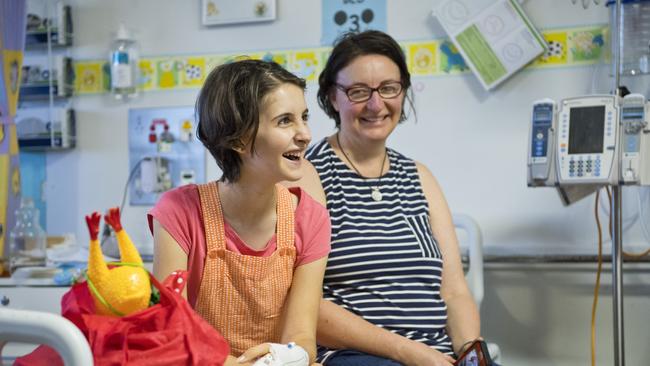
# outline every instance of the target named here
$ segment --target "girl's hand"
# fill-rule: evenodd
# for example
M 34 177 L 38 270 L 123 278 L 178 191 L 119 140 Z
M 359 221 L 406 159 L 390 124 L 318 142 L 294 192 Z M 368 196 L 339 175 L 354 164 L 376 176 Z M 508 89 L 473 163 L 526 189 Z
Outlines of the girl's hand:
M 224 366 L 251 366 L 253 362 L 249 362 L 239 363 L 235 357 L 230 355 L 229 355 L 225 361 L 223 365 Z
M 250 348 L 241 355 L 237 360 L 240 363 L 252 362 L 261 357 L 269 353 L 270 349 L 270 343 L 263 343 Z
M 305 366 L 309 366 L 309 357 L 307 353 L 304 349 L 293 342 L 289 342 L 288 344 L 266 343 L 253 347 L 245 352 L 238 360 L 238 362 L 255 362 L 252 366 L 264 366 L 268 365 L 275 366 L 288 365 L 286 364 Z

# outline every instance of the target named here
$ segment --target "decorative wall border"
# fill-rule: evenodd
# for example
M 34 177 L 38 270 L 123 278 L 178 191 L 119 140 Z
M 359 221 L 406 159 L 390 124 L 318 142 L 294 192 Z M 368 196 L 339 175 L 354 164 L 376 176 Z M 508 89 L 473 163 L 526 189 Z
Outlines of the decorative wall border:
M 140 74 L 139 89 L 144 92 L 183 89 L 195 89 L 201 86 L 210 70 L 219 65 L 236 60 L 243 53 L 227 53 L 221 54 L 149 57 L 139 60 Z M 603 57 L 609 61 L 609 49 L 606 45 L 609 38 L 609 28 L 606 24 L 574 28 L 554 29 L 541 32 L 549 46 L 547 52 L 525 68 L 532 69 L 580 66 L 595 64 Z M 448 39 L 434 39 L 421 41 L 399 42 L 406 54 L 410 71 L 414 77 L 420 77 L 462 74 L 470 72 L 462 57 Z M 256 59 L 273 60 L 309 82 L 316 80 L 331 51 L 330 47 L 309 48 L 248 52 L 245 57 Z M 109 74 L 108 65 L 105 60 L 75 61 L 75 95 L 106 93 L 109 89 Z

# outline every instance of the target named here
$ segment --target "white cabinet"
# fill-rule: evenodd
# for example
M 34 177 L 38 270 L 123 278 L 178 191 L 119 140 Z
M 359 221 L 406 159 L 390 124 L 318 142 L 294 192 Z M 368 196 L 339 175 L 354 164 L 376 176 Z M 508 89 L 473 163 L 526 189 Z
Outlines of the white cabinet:
M 60 315 L 61 309 L 60 302 L 62 297 L 69 289 L 69 287 L 36 287 L 22 286 L 18 287 L 14 286 L 8 287 L 0 286 L 0 308 L 7 308 L 33 310 L 55 313 Z

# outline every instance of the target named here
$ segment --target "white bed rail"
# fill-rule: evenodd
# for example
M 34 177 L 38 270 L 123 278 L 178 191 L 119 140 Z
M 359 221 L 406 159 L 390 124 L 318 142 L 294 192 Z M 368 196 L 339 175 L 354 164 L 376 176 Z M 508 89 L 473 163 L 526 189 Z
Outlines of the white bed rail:
M 481 230 L 478 224 L 474 219 L 467 215 L 461 214 L 454 214 L 452 217 L 454 226 L 457 230 L 461 230 L 465 232 L 467 236 L 468 254 L 469 259 L 468 270 L 465 276 L 467 283 L 480 312 L 481 305 L 484 295 L 484 286 L 483 247 Z M 487 343 L 489 353 L 495 362 L 500 361 L 501 353 L 499 346 L 494 343 Z
M 34 344 L 45 344 L 55 349 L 63 359 L 65 366 L 88 365 L 93 365 L 93 358 L 87 340 L 81 332 L 73 323 L 59 315 L 55 314 L 35 311 L 11 309 L 0 309 L 0 341 L 19 342 Z

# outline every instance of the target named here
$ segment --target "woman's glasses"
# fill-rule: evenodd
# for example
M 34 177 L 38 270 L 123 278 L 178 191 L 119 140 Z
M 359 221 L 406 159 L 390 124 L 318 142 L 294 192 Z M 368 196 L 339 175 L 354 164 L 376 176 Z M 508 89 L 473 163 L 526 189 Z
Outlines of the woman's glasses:
M 364 102 L 369 100 L 375 90 L 383 99 L 391 99 L 395 98 L 401 94 L 403 88 L 401 82 L 393 81 L 381 85 L 377 88 L 371 88 L 367 86 L 358 86 L 346 87 L 339 84 L 335 84 L 337 88 L 343 91 L 351 102 Z

